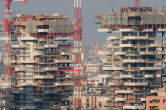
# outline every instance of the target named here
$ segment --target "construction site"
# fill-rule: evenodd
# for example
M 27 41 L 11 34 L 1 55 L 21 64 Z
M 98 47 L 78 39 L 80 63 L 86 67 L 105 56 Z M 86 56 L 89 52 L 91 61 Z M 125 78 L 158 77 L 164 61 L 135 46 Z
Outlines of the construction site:
M 99 27 L 97 31 L 107 33 L 104 45 L 100 45 L 95 43 L 84 43 L 82 40 L 83 37 L 82 32 L 83 21 L 82 12 L 82 0 L 74 0 L 74 17 L 72 18 L 60 13 L 54 13 L 50 14 L 46 13 L 38 14 L 17 14 L 12 17 L 11 4 L 16 1 L 20 1 L 24 4 L 29 2 L 25 0 L 0 0 L 5 3 L 4 21 L 0 21 L 0 62 L 1 73 L 0 76 L 0 110 L 166 110 L 165 104 L 166 102 L 166 59 L 166 12 L 164 9 L 158 10 L 152 7 L 141 6 L 141 0 L 131 0 L 133 2 L 127 6 L 115 11 L 112 8 L 110 12 L 98 13 L 93 17 L 100 21 L 94 23 L 97 23 Z
M 165 49 L 166 41 L 165 43 L 166 21 L 165 23 L 166 15 L 165 10 L 158 11 L 150 7 L 140 7 L 140 1 L 136 0 L 134 6 L 135 7 L 128 7 L 122 8 L 116 12 L 112 10 L 110 12 L 103 14 L 97 14 L 96 17 L 100 19 L 101 27 L 97 30 L 100 32 L 107 32 L 111 35 L 107 37 L 106 44 L 106 58 L 103 63 L 103 68 L 104 74 L 109 74 L 110 76 L 108 83 L 108 87 L 110 92 L 110 98 L 108 106 L 109 110 L 146 110 L 146 97 L 148 96 L 155 95 L 159 88 L 165 87 L 165 80 L 166 74 L 165 70 L 166 64 L 165 60 L 166 56 L 166 47 Z M 152 107 L 148 110 L 154 110 Z

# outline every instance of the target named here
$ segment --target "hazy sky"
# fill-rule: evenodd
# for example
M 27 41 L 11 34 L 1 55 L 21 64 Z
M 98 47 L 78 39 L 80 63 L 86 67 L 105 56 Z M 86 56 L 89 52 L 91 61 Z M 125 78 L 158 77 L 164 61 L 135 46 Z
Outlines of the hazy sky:
M 82 2 L 83 8 L 82 6 L 83 12 L 83 40 L 87 42 L 95 42 L 102 43 L 104 42 L 107 35 L 108 34 L 103 33 L 99 33 L 97 32 L 97 28 L 100 26 L 94 23 L 94 22 L 98 20 L 94 17 L 96 13 L 102 12 L 106 12 L 111 11 L 109 10 L 113 8 L 116 10 L 120 8 L 128 5 L 128 0 L 82 0 L 83 4 Z M 27 13 L 38 14 L 44 12 L 50 13 L 57 12 L 62 13 L 70 17 L 74 16 L 73 15 L 73 0 L 27 0 L 28 2 L 28 3 L 24 5 L 20 4 L 22 3 L 16 2 L 12 4 L 13 13 Z M 142 0 L 143 2 L 141 3 L 145 6 L 152 6 L 159 9 L 164 8 L 166 8 L 166 0 Z M 2 20 L 3 11 L 4 7 L 4 3 L 2 2 L 0 2 L 0 17 Z

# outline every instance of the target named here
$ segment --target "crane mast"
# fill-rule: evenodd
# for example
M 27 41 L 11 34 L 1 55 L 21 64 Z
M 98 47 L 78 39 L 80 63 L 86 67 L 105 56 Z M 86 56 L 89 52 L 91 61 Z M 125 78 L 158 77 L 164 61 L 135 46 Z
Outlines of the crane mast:
M 82 13 L 81 4 L 82 0 L 74 0 L 74 48 L 73 46 L 74 54 L 74 71 L 75 69 L 74 74 L 74 95 L 73 93 L 74 97 L 74 110 L 81 110 L 81 90 L 82 74 L 82 57 L 81 59 L 82 53 L 82 49 L 81 51 L 82 45 L 81 43 L 82 39 Z
M 134 7 L 139 8 L 140 8 L 140 0 L 134 0 Z
M 6 101 L 10 102 L 11 95 L 10 91 L 11 93 L 11 87 L 12 83 L 11 85 L 12 72 L 11 57 L 11 14 L 12 16 L 11 12 L 12 14 L 11 7 L 11 2 L 14 1 L 14 2 L 17 1 L 23 1 L 21 2 L 25 4 L 26 2 L 26 0 L 0 0 L 0 1 L 5 2 L 5 6 L 4 21 L 4 31 L 3 33 L 5 42 L 4 45 L 5 52 L 4 55 L 5 56 L 4 61 L 5 66 L 4 68 L 5 84 L 6 89 L 5 92 L 5 98 L 6 102 L 8 102 Z M 7 103 L 6 105 L 6 107 L 8 107 Z

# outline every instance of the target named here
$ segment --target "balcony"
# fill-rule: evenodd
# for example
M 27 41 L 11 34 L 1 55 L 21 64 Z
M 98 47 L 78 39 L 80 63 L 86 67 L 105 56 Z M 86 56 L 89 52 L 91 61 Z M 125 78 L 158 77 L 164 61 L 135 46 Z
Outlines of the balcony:
M 148 83 L 144 82 L 128 82 L 123 84 L 126 86 L 148 86 Z
M 21 86 L 37 86 L 37 84 L 33 83 L 20 83 L 18 84 L 19 88 Z
M 124 98 L 115 98 L 115 102 L 122 102 L 127 100 Z
M 136 105 L 138 106 L 123 106 L 123 110 L 126 110 L 131 109 L 136 110 L 136 109 L 140 110 L 144 109 L 145 110 L 145 107 L 143 106 Z
M 115 86 L 117 84 L 114 82 L 110 82 L 109 81 L 108 86 Z
M 125 29 L 120 28 L 119 31 L 120 32 L 131 32 L 135 30 L 131 28 Z
M 18 45 L 12 45 L 11 48 L 14 49 L 22 49 L 27 48 L 25 46 L 21 45 L 22 46 Z
M 127 53 L 124 52 L 114 52 L 115 55 L 123 55 Z
M 143 76 L 146 78 L 153 78 L 153 74 L 147 74 Z
M 38 29 L 38 32 L 49 32 L 49 29 Z
M 108 36 L 107 39 L 107 41 L 118 39 L 120 39 L 120 37 L 118 36 Z
M 133 90 L 115 90 L 115 93 L 118 94 L 132 94 L 133 92 Z
M 153 32 L 153 29 L 143 29 L 143 32 Z
M 25 64 L 28 63 L 26 64 L 31 64 L 38 63 L 36 61 L 32 60 L 19 60 L 16 62 Z
M 154 53 L 155 52 L 150 52 L 144 51 L 146 52 L 139 52 L 140 55 L 153 55 Z
M 160 91 L 158 90 L 152 90 L 149 92 L 154 93 L 158 93 Z
M 53 79 L 55 77 L 52 75 L 35 75 L 34 74 L 33 79 Z
M 121 62 L 126 63 L 138 63 L 145 62 L 145 60 L 141 59 L 123 59 L 123 61 Z
M 107 28 L 101 28 L 96 31 L 100 32 L 109 32 L 111 31 Z
M 56 37 L 55 40 L 59 41 L 72 40 L 73 40 L 73 37 Z
M 15 67 L 15 70 L 16 72 L 21 71 L 26 71 L 28 69 L 24 67 Z
M 149 47 L 161 47 L 163 45 L 161 44 L 149 44 Z
M 146 102 L 146 98 L 141 98 L 142 103 L 143 102 Z
M 58 44 L 47 44 L 43 47 L 46 48 L 57 48 L 58 46 Z
M 135 45 L 131 44 L 120 44 L 120 47 L 133 47 Z
M 116 86 L 123 85 L 123 83 L 119 82 L 108 82 L 108 86 Z
M 119 78 L 122 79 L 130 79 L 134 78 L 133 75 L 126 75 L 120 74 Z
M 20 38 L 20 40 L 25 41 L 30 41 L 39 40 L 35 37 L 29 36 L 24 36 Z
M 156 77 L 159 78 L 161 77 L 161 74 L 156 74 Z
M 17 60 L 11 60 L 11 63 L 17 63 L 19 61 Z
M 157 31 L 162 32 L 166 32 L 166 29 L 160 28 L 158 28 Z
M 48 67 L 43 69 L 46 71 L 57 71 L 59 69 L 56 67 Z
M 159 67 L 140 67 L 140 70 L 161 70 L 163 68 Z
M 71 53 L 67 52 L 61 52 L 60 55 L 71 55 Z
M 73 60 L 69 59 L 63 60 L 57 60 L 56 58 L 55 63 L 73 63 Z
M 36 52 L 38 51 L 34 52 L 33 53 L 34 56 L 40 56 L 44 54 L 41 52 Z
M 35 67 L 34 72 L 44 72 L 44 68 L 36 68 Z
M 65 82 L 61 83 L 54 83 L 55 86 L 71 86 L 75 85 L 71 82 Z
M 148 38 L 148 36 L 123 36 L 123 40 L 147 40 Z
M 105 71 L 114 70 L 124 70 L 124 68 L 122 67 L 103 67 L 104 72 Z
M 60 86 L 60 83 L 54 83 L 55 86 Z

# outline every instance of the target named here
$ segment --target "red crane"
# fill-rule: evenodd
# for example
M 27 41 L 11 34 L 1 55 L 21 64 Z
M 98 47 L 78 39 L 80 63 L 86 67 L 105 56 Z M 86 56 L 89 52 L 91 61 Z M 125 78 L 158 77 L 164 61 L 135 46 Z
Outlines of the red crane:
M 4 21 L 4 31 L 5 43 L 5 47 L 4 45 L 5 49 L 5 76 L 7 77 L 11 77 L 11 46 L 10 42 L 11 36 L 11 2 L 20 1 L 24 4 L 28 1 L 26 0 L 0 0 L 0 1 L 5 2 L 5 6 Z
M 74 74 L 74 95 L 73 93 L 74 97 L 74 110 L 81 110 L 81 90 L 82 74 L 82 57 L 81 59 L 82 52 L 82 48 L 81 50 L 82 46 L 81 44 L 82 38 L 82 11 L 81 6 L 82 8 L 81 4 L 82 0 L 74 0 L 74 44 L 73 48 L 74 52 L 74 69 L 78 71 L 75 71 Z
M 140 8 L 140 0 L 134 0 L 134 7 L 136 8 Z
M 11 88 L 11 81 L 12 73 L 11 69 L 12 71 L 11 60 L 11 2 L 20 1 L 25 4 L 28 1 L 24 0 L 0 0 L 0 1 L 5 2 L 5 6 L 4 21 L 4 33 L 3 33 L 5 40 L 5 45 L 4 43 L 5 51 L 5 60 L 4 58 L 5 66 L 4 71 L 6 87 L 5 92 L 5 100 L 9 102 L 10 102 L 11 96 L 10 92 Z M 7 107 L 11 105 L 6 105 L 6 107 Z
M 128 0 L 128 8 L 130 6 L 130 2 L 132 4 L 131 7 L 133 5 L 133 7 L 138 8 L 140 8 L 141 4 L 141 1 L 140 3 L 141 0 Z M 131 2 L 133 1 L 133 3 Z

